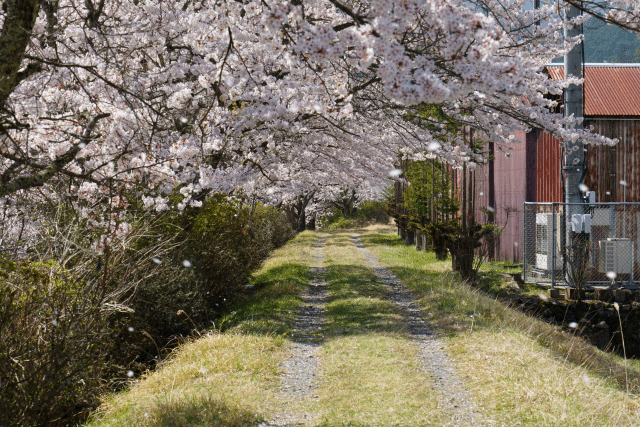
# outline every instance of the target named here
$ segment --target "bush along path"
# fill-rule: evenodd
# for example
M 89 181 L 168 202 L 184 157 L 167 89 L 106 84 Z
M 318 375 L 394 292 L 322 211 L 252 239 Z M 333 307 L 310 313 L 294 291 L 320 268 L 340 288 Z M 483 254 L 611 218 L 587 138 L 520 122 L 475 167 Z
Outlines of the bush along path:
M 435 261 L 433 254 L 419 253 L 403 245 L 391 227 L 377 227 L 361 232 L 320 233 L 303 232 L 269 258 L 253 280 L 242 303 L 217 322 L 217 328 L 180 347 L 158 370 L 133 383 L 128 391 L 107 398 L 100 412 L 95 415 L 90 426 L 247 426 L 251 427 L 442 426 L 640 426 L 640 399 L 602 374 L 604 363 L 626 368 L 631 382 L 640 365 L 597 352 L 572 335 L 552 328 L 458 282 L 446 263 Z

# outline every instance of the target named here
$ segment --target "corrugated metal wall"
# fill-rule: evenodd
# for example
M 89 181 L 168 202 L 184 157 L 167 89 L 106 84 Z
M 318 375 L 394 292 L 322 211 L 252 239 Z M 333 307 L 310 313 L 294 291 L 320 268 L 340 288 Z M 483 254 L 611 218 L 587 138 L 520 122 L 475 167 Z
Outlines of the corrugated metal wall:
M 585 122 L 587 126 L 593 126 L 595 132 L 608 137 L 617 138 L 621 141 L 615 147 L 601 146 L 588 146 L 587 151 L 587 174 L 585 178 L 585 184 L 592 190 L 596 192 L 596 202 L 640 202 L 640 177 L 638 173 L 640 169 L 640 120 L 600 119 L 592 119 Z
M 524 132 L 517 132 L 516 141 L 513 145 L 513 149 L 507 152 L 497 149 L 494 156 L 495 206 L 495 224 L 504 228 L 496 244 L 496 259 L 518 261 L 522 259 L 522 250 L 523 222 L 522 211 L 526 193 L 526 179 L 525 175 L 526 165 L 526 136 Z
M 543 202 L 562 202 L 562 151 L 560 141 L 547 133 L 535 131 L 527 135 L 522 132 L 516 134 L 517 141 L 509 155 L 499 149 L 492 149 L 493 160 L 477 169 L 475 174 L 476 219 L 480 222 L 491 220 L 483 211 L 487 206 L 495 208 L 495 224 L 505 227 L 495 246 L 495 259 L 522 261 L 523 217 L 522 209 L 524 201 Z M 640 119 L 635 120 L 590 119 L 584 124 L 594 126 L 595 132 L 621 140 L 616 147 L 594 146 L 587 147 L 585 184 L 596 193 L 596 202 L 640 202 Z M 630 222 L 627 227 L 635 227 L 639 225 Z
M 536 162 L 536 195 L 535 202 L 563 202 L 562 189 L 562 175 L 561 171 L 562 163 L 562 151 L 560 141 L 549 134 L 540 131 L 537 139 Z

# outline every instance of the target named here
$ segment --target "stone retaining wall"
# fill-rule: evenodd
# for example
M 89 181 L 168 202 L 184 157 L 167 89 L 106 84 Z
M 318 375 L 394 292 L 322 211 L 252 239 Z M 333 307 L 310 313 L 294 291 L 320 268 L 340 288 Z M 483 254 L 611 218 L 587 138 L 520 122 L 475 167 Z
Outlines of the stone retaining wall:
M 535 315 L 551 323 L 560 325 L 569 330 L 574 330 L 576 334 L 583 337 L 602 350 L 614 351 L 622 355 L 622 335 L 624 336 L 627 357 L 640 358 L 640 291 L 620 290 L 607 290 L 595 295 L 605 301 L 593 300 L 587 299 L 581 302 L 559 299 L 553 299 L 541 297 L 522 297 L 517 300 L 519 307 L 524 311 Z M 620 332 L 620 319 L 622 323 L 622 334 Z

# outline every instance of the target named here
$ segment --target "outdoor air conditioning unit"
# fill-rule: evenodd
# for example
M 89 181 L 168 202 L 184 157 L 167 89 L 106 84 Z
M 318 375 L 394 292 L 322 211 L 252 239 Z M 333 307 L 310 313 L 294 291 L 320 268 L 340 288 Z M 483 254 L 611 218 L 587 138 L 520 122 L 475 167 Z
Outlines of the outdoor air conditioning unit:
M 613 272 L 617 274 L 631 274 L 633 270 L 633 243 L 630 239 L 618 238 L 607 238 L 609 239 L 599 241 L 599 272 L 604 273 Z
M 555 214 L 555 228 L 553 222 L 554 215 L 550 213 L 538 213 L 536 216 L 536 268 L 542 270 L 548 271 L 554 269 L 559 271 L 562 267 L 562 262 L 560 242 L 561 228 L 561 214 Z M 555 253 L 555 267 L 552 259 Z

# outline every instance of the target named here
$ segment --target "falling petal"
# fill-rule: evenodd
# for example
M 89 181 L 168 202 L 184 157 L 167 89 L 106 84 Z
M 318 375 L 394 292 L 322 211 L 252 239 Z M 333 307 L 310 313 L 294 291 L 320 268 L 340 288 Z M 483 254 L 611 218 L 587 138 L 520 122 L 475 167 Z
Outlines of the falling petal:
M 572 329 L 576 329 L 578 327 L 578 323 L 574 322 L 572 322 L 568 324 L 568 327 Z
M 627 181 L 625 180 L 620 180 L 620 185 L 625 186 L 627 186 Z
M 606 195 L 610 195 L 611 193 L 608 191 L 605 192 Z
M 130 371 L 127 371 L 127 376 L 130 378 L 134 376 L 134 372 L 132 370 L 128 370 Z
M 128 331 L 130 332 L 134 332 L 134 328 L 130 326 L 129 328 L 128 326 Z
M 181 123 L 187 123 L 188 121 L 188 119 L 184 117 L 183 117 L 180 119 Z
M 441 148 L 441 144 L 439 143 L 434 141 L 434 142 L 429 143 L 427 147 L 427 150 L 432 152 L 437 150 Z
M 611 280 L 615 280 L 617 276 L 617 273 L 613 271 L 608 271 L 606 274 L 607 277 Z
M 191 262 L 188 260 L 183 260 L 182 265 L 183 263 L 183 266 L 188 268 L 192 266 Z
M 589 189 L 586 185 L 581 183 L 580 185 L 579 183 L 579 187 L 580 191 L 585 192 L 589 191 Z
M 157 264 L 161 264 L 162 261 L 159 258 L 155 257 L 151 259 L 153 260 L 152 261 Z
M 514 247 L 515 245 L 516 247 L 520 245 L 519 244 L 516 240 L 514 243 Z
M 392 177 L 398 177 L 402 174 L 402 170 L 398 169 L 393 169 L 387 174 Z
M 543 294 L 539 294 L 539 298 L 543 301 L 547 301 L 548 299 L 548 297 L 547 296 Z
M 485 194 L 482 192 L 480 192 L 479 195 L 482 196 Z
M 53 319 L 52 322 L 53 325 L 56 326 L 58 325 L 58 321 L 55 319 Z
M 492 213 L 496 211 L 495 210 L 493 207 L 489 206 L 487 206 L 486 209 L 487 211 Z

